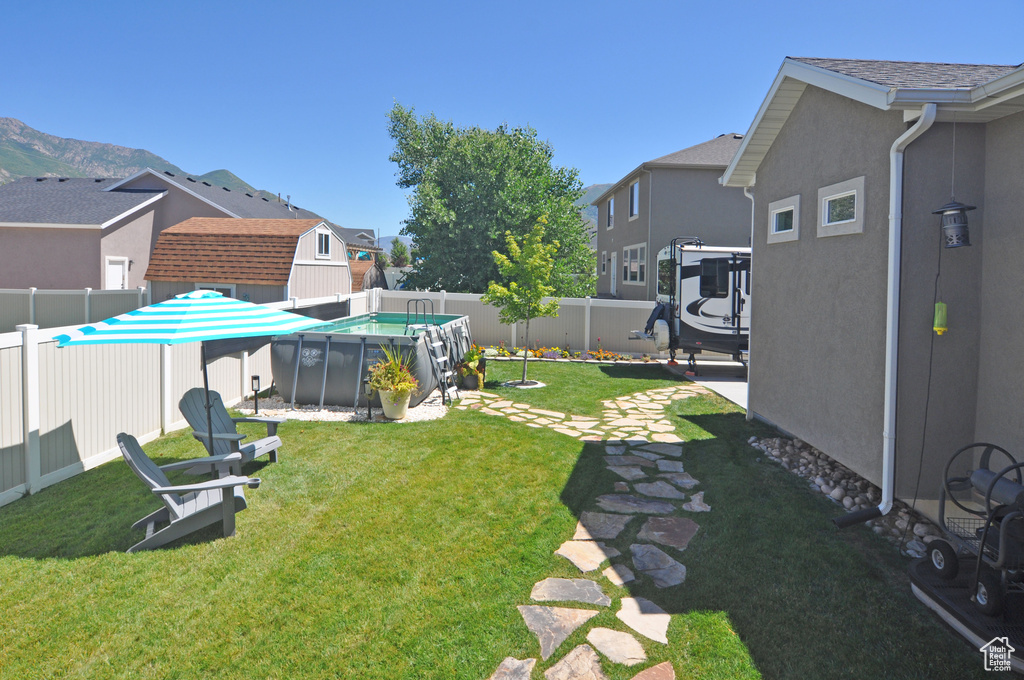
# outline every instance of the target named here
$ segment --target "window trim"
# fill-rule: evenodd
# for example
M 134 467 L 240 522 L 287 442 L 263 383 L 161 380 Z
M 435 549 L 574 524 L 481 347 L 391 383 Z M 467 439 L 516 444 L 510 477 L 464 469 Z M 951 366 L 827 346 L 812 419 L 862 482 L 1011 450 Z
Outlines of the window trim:
M 820 188 L 818 192 L 818 211 L 817 234 L 818 238 L 863 233 L 864 225 L 864 175 L 855 178 Z M 827 223 L 827 203 L 832 200 L 849 195 L 855 195 L 854 219 Z
M 236 290 L 236 284 L 230 283 L 200 282 L 194 282 L 194 290 L 208 290 L 225 289 L 231 292 L 226 296 L 237 299 Z
M 768 208 L 768 219 L 767 240 L 769 244 L 795 241 L 799 239 L 800 225 L 800 195 L 797 195 L 771 202 Z M 793 210 L 793 226 L 790 230 L 779 232 L 775 231 L 775 215 L 789 210 Z
M 322 229 L 317 229 L 315 233 L 316 235 L 315 255 L 314 259 L 321 260 L 328 260 L 332 259 L 331 250 L 331 234 L 330 230 Z M 326 242 L 327 246 L 326 252 L 321 252 L 321 237 L 327 236 Z
M 614 226 L 614 195 L 606 201 L 606 230 L 611 230 Z
M 608 255 L 607 251 L 602 251 L 601 266 L 601 275 L 605 275 L 607 271 L 607 267 Z
M 635 182 L 630 183 L 628 187 L 629 195 L 629 207 L 630 213 L 628 219 L 631 221 L 639 218 L 639 213 L 640 191 L 639 184 L 640 180 L 638 177 Z M 633 190 L 636 186 L 635 199 Z
M 622 262 L 621 264 L 624 268 L 622 285 L 647 286 L 646 272 L 647 274 L 647 243 L 644 242 L 622 247 Z M 637 269 L 638 279 L 634 281 L 629 280 L 629 264 L 631 259 L 628 255 L 628 251 L 636 251 L 638 267 Z M 644 250 L 643 258 L 640 257 L 640 249 Z M 642 271 L 640 266 L 643 265 Z

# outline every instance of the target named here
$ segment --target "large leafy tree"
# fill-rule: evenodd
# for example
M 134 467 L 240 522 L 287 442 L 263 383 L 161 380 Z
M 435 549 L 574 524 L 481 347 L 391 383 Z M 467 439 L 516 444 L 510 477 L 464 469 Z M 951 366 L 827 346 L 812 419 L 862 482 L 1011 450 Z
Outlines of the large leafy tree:
M 593 293 L 595 264 L 584 219 L 574 202 L 584 193 L 576 169 L 553 166 L 551 145 L 538 139 L 536 130 L 502 125 L 494 130 L 455 127 L 451 121 L 441 121 L 432 114 L 419 119 L 413 110 L 396 103 L 389 114 L 389 133 L 396 145 L 390 159 L 398 165 L 398 186 L 411 189 L 410 214 L 401 233 L 413 237 L 420 261 L 408 280 L 410 287 L 457 292 L 484 293 L 490 281 L 500 278 L 492 252 L 507 253 L 506 231 L 523 238 L 542 216 L 546 216 L 548 242 L 558 242 L 551 278 L 554 296 L 583 296 Z
M 554 287 L 550 284 L 555 268 L 555 257 L 560 245 L 558 241 L 544 243 L 545 229 L 543 216 L 529 233 L 518 241 L 511 232 L 506 232 L 506 247 L 509 255 L 494 250 L 493 258 L 498 268 L 504 284 L 492 281 L 482 299 L 483 303 L 499 307 L 499 318 L 501 322 L 509 325 L 525 321 L 522 384 L 527 383 L 527 365 L 530 321 L 536 317 L 557 316 L 559 305 L 557 298 L 546 303 L 543 299 L 554 294 Z

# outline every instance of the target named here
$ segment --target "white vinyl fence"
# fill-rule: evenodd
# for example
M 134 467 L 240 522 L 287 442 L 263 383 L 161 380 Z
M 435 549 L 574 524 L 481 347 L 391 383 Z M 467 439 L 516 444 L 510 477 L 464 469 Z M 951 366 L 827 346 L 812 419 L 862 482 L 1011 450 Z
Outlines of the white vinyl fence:
M 529 347 L 554 347 L 567 348 L 574 352 L 602 349 L 628 355 L 657 354 L 653 341 L 629 339 L 630 331 L 643 328 L 654 307 L 654 302 L 597 299 L 589 298 L 560 298 L 558 317 L 534 319 L 530 322 Z M 374 292 L 380 296 L 378 311 L 406 313 L 409 300 L 431 299 L 436 314 L 455 314 L 469 316 L 473 340 L 477 345 L 496 346 L 503 342 L 507 347 L 523 345 L 526 324 L 506 325 L 498 322 L 498 309 L 480 302 L 481 295 L 439 292 L 379 290 Z
M 202 385 L 199 343 L 172 346 L 117 344 L 57 348 L 53 337 L 67 331 L 67 326 L 42 330 L 35 324 L 21 324 L 16 332 L 0 334 L 0 506 L 118 457 L 115 434 L 125 430 L 145 442 L 185 426 L 176 402 L 188 389 Z M 530 346 L 567 347 L 574 351 L 602 349 L 629 354 L 654 353 L 653 342 L 628 340 L 629 331 L 643 327 L 654 303 L 589 299 L 561 299 L 559 316 L 531 322 Z M 476 344 L 521 346 L 525 327 L 499 324 L 497 309 L 480 303 L 480 295 L 375 290 L 308 300 L 293 300 L 267 305 L 287 310 L 348 301 L 351 315 L 377 311 L 404 312 L 409 299 L 432 299 L 436 313 L 468 315 Z M 264 387 L 271 383 L 269 346 L 252 353 L 243 352 L 214 359 L 209 365 L 211 388 L 221 393 L 226 404 L 233 405 L 250 394 L 250 375 L 261 375 Z M 100 296 L 92 298 L 93 321 L 118 313 L 110 310 L 95 319 Z
M 21 324 L 32 324 L 42 328 L 50 328 L 84 324 L 98 321 L 131 311 L 150 303 L 150 293 L 145 287 L 132 290 L 96 290 L 89 288 L 74 290 L 0 289 L 0 333 L 12 332 Z
M 199 343 L 172 346 L 120 344 L 76 346 L 58 349 L 52 337 L 69 331 L 69 326 L 42 330 L 33 324 L 22 324 L 16 332 L 0 334 L 0 506 L 119 457 L 115 434 L 129 431 L 143 443 L 186 425 L 177 408 L 178 399 L 189 389 L 202 385 Z M 271 384 L 270 347 L 266 346 L 251 354 L 242 352 L 215 359 L 209 363 L 210 386 L 231 406 L 250 394 L 250 376 L 259 374 L 265 387 Z M 348 301 L 352 314 L 366 313 L 374 295 L 359 293 L 307 300 L 292 300 L 267 305 L 285 310 Z

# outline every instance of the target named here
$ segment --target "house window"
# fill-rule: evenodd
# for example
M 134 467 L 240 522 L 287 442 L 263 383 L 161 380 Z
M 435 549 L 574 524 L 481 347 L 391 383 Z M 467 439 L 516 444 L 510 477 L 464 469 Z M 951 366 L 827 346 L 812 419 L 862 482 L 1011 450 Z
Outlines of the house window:
M 623 249 L 622 280 L 625 284 L 646 284 L 646 243 L 628 247 Z
M 633 219 L 637 217 L 639 212 L 639 180 L 629 185 L 629 218 Z
M 798 240 L 799 236 L 800 197 L 798 195 L 769 203 L 769 219 L 767 239 L 768 244 Z
M 194 286 L 196 290 L 209 290 L 221 293 L 223 296 L 227 297 L 236 298 L 236 288 L 235 284 L 209 283 L 195 283 Z
M 316 257 L 322 259 L 329 259 L 331 255 L 331 242 L 330 233 L 318 231 L 317 234 L 317 252 Z
M 609 229 L 613 228 L 614 224 L 614 196 L 607 201 L 606 228 Z
M 864 176 L 820 188 L 818 192 L 819 217 L 818 222 L 818 237 L 824 237 L 863 233 L 864 220 L 863 218 Z
M 601 266 L 601 273 L 602 275 L 606 274 L 607 268 L 607 251 L 602 251 Z

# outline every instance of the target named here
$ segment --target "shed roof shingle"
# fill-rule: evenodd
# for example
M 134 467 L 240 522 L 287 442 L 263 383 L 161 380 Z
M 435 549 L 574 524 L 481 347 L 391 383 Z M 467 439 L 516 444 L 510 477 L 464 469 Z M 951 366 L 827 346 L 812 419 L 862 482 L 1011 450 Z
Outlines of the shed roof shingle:
M 101 225 L 162 194 L 160 190 L 118 191 L 102 191 L 118 180 L 111 179 L 36 177 L 24 177 L 0 186 L 0 223 L 15 223 L 87 225 Z
M 191 218 L 161 232 L 155 245 L 145 277 L 148 281 L 185 281 L 287 285 L 300 236 L 325 221 L 320 219 Z
M 1022 65 L 953 64 L 947 63 L 912 62 L 820 58 L 790 57 L 792 60 L 891 88 L 934 89 L 958 89 L 971 88 L 991 81 L 1015 70 Z

